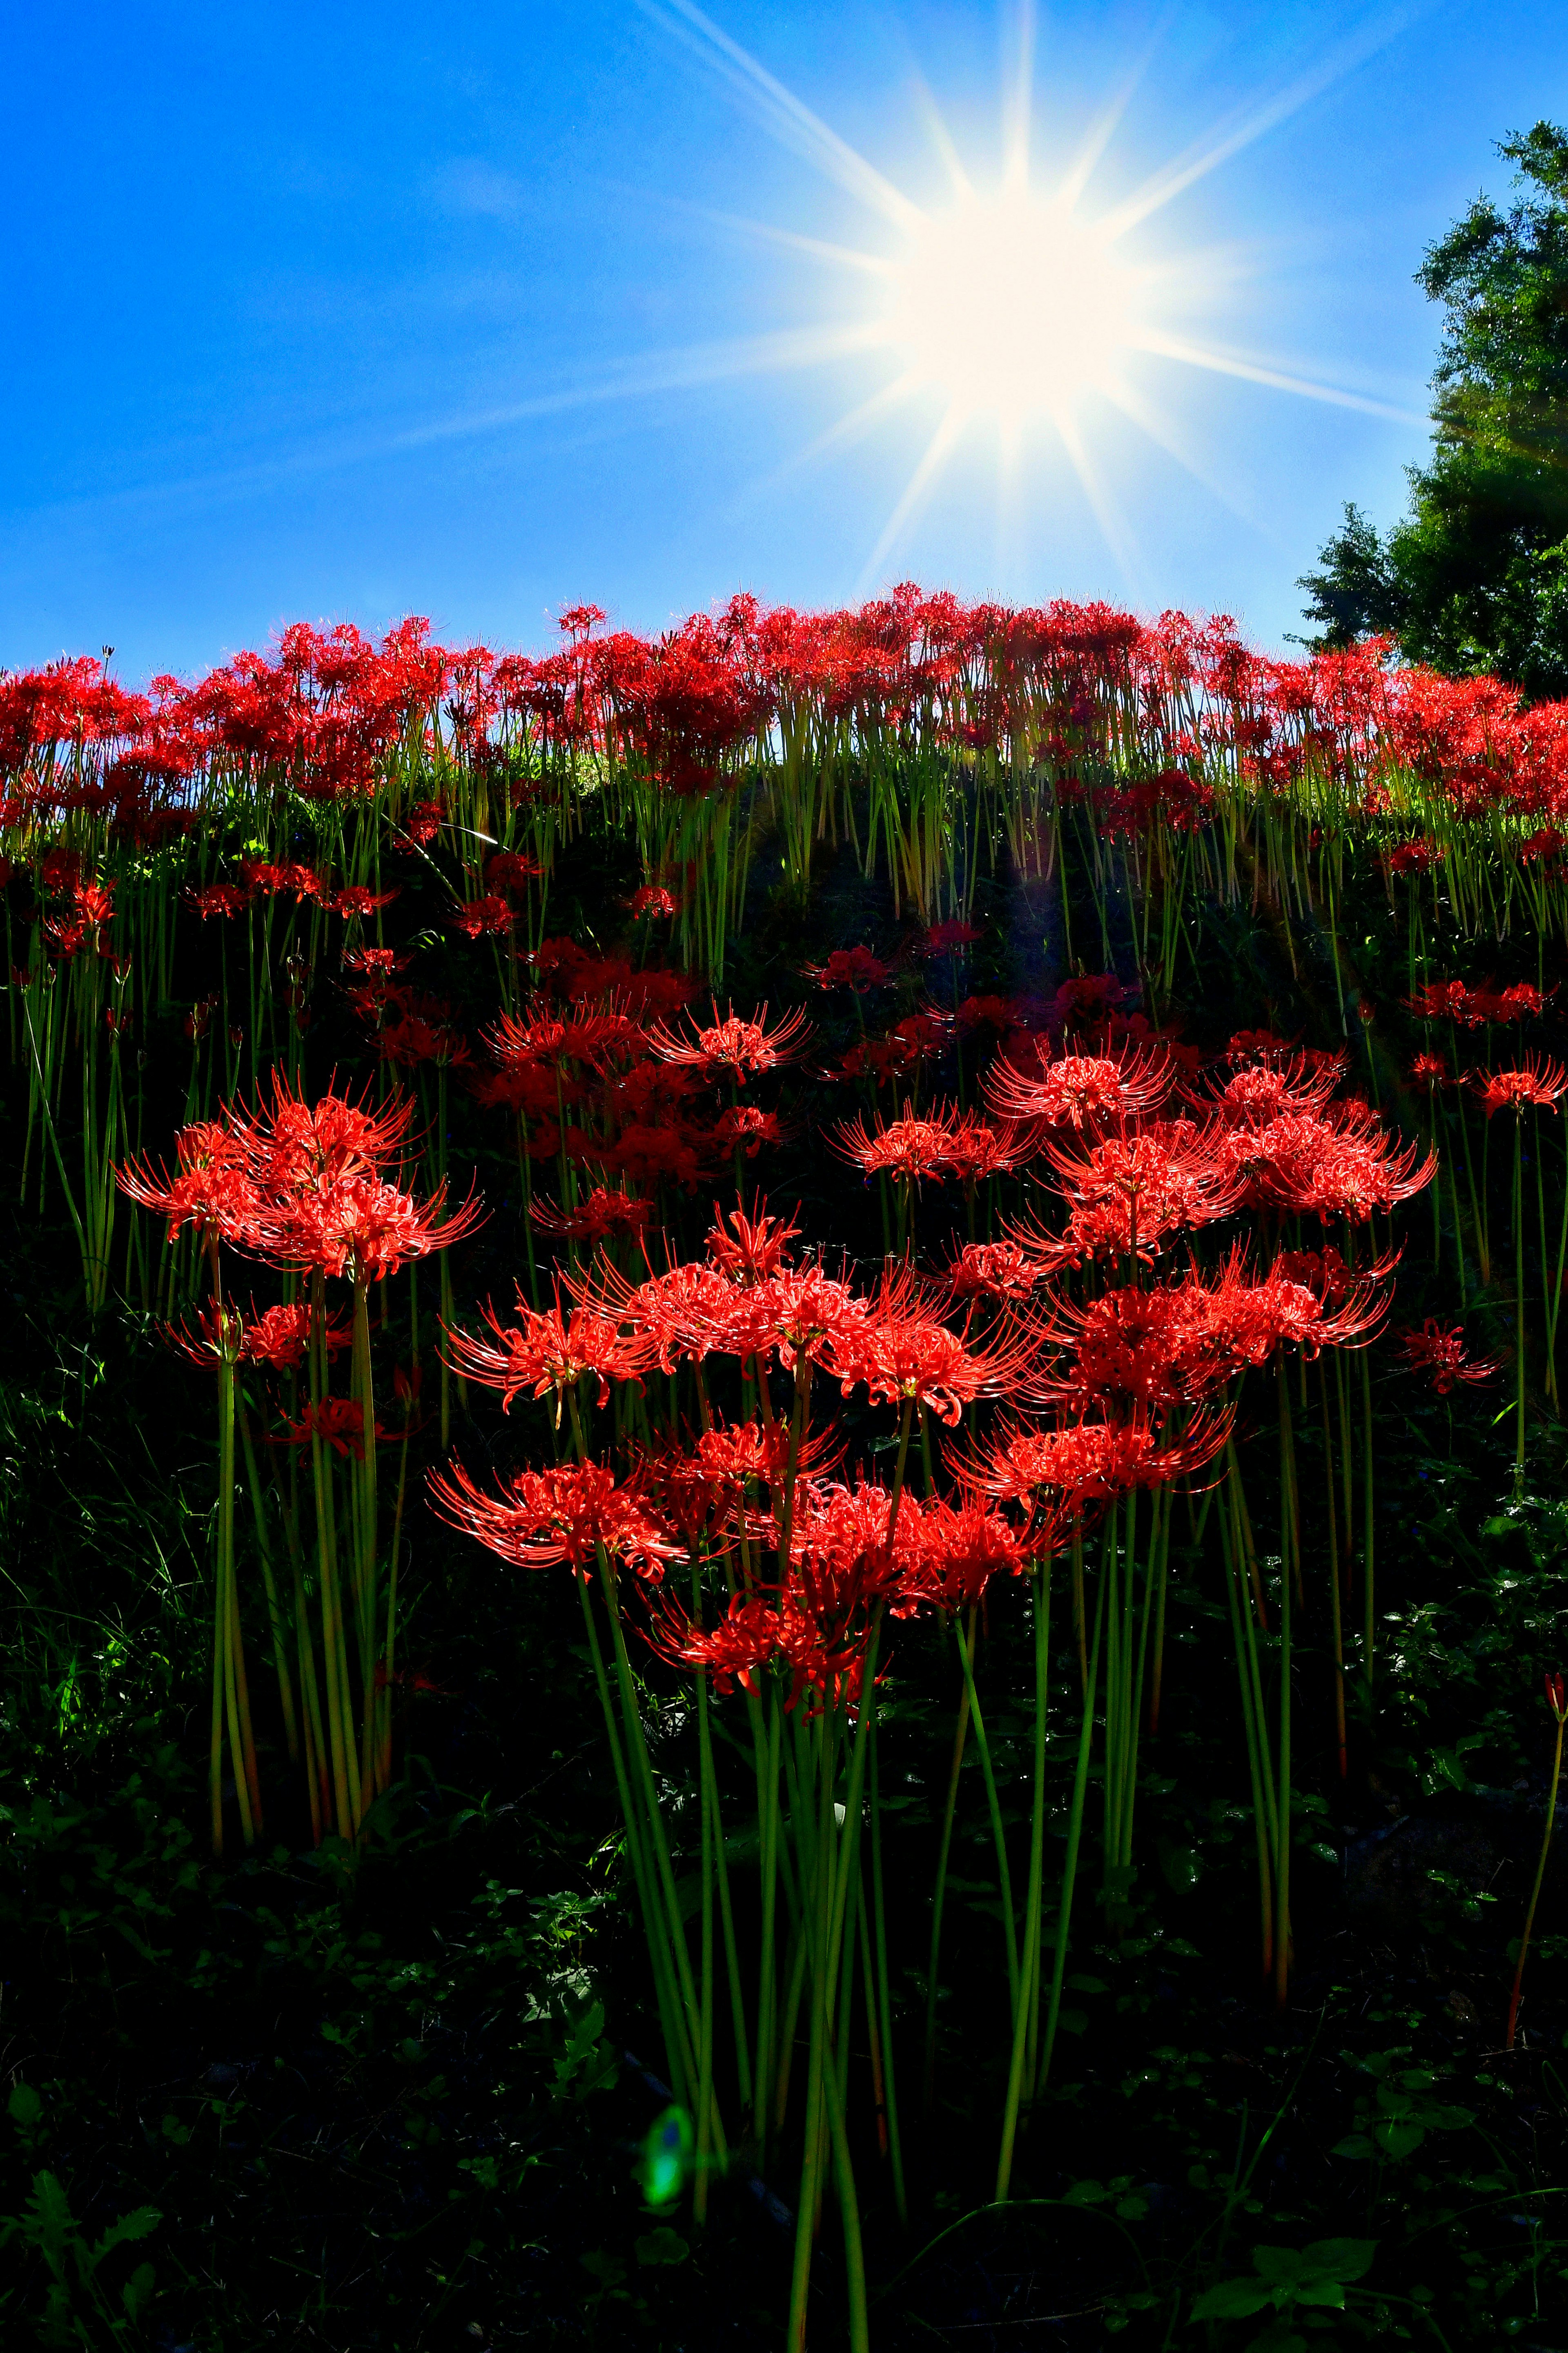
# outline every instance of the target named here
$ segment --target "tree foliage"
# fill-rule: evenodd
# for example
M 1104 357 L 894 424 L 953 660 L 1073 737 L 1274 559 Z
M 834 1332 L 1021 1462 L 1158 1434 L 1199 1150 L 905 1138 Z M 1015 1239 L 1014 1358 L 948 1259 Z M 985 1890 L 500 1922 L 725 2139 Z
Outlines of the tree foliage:
M 1490 670 L 1520 684 L 1531 698 L 1568 696 L 1568 132 L 1544 121 L 1500 144 L 1526 194 L 1506 215 L 1482 195 L 1427 253 L 1416 280 L 1445 311 L 1441 349 L 1432 380 L 1434 446 L 1427 463 L 1410 470 L 1411 512 L 1384 535 L 1352 504 L 1320 555 L 1320 569 L 1302 577 L 1317 649 L 1342 648 L 1370 633 L 1394 637 L 1405 657 L 1455 673 Z

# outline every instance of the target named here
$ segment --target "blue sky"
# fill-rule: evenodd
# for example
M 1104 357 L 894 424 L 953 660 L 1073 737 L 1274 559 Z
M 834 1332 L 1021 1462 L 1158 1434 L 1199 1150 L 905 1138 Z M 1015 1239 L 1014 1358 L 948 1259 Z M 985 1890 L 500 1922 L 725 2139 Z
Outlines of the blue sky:
M 1028 420 L 1005 490 L 994 419 L 973 416 L 895 534 L 888 529 L 945 407 L 940 386 L 920 385 L 847 439 L 834 431 L 898 373 L 888 351 L 864 341 L 886 285 L 789 238 L 891 256 L 900 244 L 873 182 L 671 0 L 571 0 L 568 6 L 58 6 L 13 16 L 1 108 L 8 327 L 0 509 L 0 661 L 13 667 L 112 642 L 121 676 L 195 670 L 298 617 L 378 626 L 416 610 L 449 638 L 542 646 L 561 606 L 589 598 L 648 629 L 745 586 L 768 600 L 838 604 L 900 577 L 1034 602 L 1056 594 L 1232 612 L 1265 645 L 1300 625 L 1295 580 L 1351 498 L 1386 522 L 1419 455 L 1436 318 L 1411 280 L 1423 249 L 1482 186 L 1508 194 L 1492 142 L 1540 117 L 1568 118 L 1568 12 L 1501 2 L 1378 13 L 1326 5 L 1060 5 L 1036 17 L 1028 115 L 1034 185 L 1052 187 L 1114 98 L 1121 111 L 1079 199 L 1083 218 L 1100 218 L 1178 159 L 1221 154 L 1115 248 L 1143 269 L 1180 268 L 1160 315 L 1181 341 L 1369 404 L 1347 407 L 1140 349 L 1126 374 L 1154 438 L 1090 385 L 1072 414 L 1100 512 L 1049 417 Z M 721 33 L 907 200 L 939 211 L 952 200 L 932 111 L 977 189 L 996 182 L 1021 35 L 1017 9 L 950 0 L 713 0 Z M 964 287 L 946 282 L 931 298 L 965 338 Z

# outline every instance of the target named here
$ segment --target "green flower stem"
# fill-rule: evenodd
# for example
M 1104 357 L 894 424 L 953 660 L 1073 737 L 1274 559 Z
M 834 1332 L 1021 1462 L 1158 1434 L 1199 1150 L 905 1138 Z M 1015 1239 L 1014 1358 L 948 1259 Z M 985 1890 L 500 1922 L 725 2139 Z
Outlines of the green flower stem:
M 1037 2042 L 1041 1954 L 1046 1739 L 1049 1657 L 1049 1617 L 1052 1556 L 1048 1553 L 1035 1563 L 1033 1585 L 1035 1675 L 1035 1714 L 1029 1872 L 1026 1908 L 1021 1998 L 1016 2006 L 995 2193 L 999 2203 L 1008 2197 L 1019 2108 L 1030 2042 Z

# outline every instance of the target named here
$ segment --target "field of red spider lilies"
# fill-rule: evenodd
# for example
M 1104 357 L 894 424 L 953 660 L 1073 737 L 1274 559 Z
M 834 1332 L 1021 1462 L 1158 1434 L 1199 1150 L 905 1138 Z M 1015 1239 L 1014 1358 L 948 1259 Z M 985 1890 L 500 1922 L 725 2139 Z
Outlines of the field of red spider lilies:
M 1393 665 L 1380 647 L 1291 664 L 1255 657 L 1224 621 L 969 606 L 908 589 L 850 614 L 729 608 L 648 642 L 577 608 L 542 659 L 300 627 L 196 682 L 127 691 L 94 659 L 0 679 L 0 834 L 7 944 L 5 1796 L 7 2328 L 58 2345 L 993 2344 L 1047 2325 L 1059 2343 L 1299 2347 L 1369 2336 L 1560 2343 L 1565 1919 L 1552 1839 L 1566 1703 L 1560 1318 L 1568 1260 L 1561 979 L 1568 923 L 1568 709 Z

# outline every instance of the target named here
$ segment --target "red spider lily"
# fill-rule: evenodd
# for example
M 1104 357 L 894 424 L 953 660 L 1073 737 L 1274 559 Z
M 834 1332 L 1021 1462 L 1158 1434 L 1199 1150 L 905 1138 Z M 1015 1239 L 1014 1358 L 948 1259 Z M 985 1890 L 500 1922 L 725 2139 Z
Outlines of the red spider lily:
M 643 885 L 635 892 L 629 903 L 629 911 L 634 921 L 655 918 L 672 919 L 679 913 L 679 905 L 671 892 L 660 886 Z
M 940 1499 L 923 1505 L 920 1528 L 920 1555 L 911 1581 L 922 1600 L 942 1610 L 973 1608 L 981 1602 L 993 1577 L 1000 1574 L 1021 1576 L 1028 1552 L 1021 1535 L 1001 1513 L 979 1498 L 972 1496 L 954 1504 Z
M 1471 1072 L 1470 1082 L 1479 1097 L 1488 1119 L 1503 1108 L 1521 1114 L 1526 1108 L 1554 1110 L 1560 1098 L 1568 1089 L 1568 1071 L 1557 1061 L 1531 1055 L 1520 1067 L 1489 1072 Z
M 331 1446 L 342 1458 L 364 1461 L 364 1435 L 363 1405 L 356 1399 L 328 1398 L 316 1402 L 308 1401 L 298 1421 L 285 1422 L 283 1438 L 270 1442 L 306 1446 L 317 1436 Z M 375 1423 L 374 1437 L 378 1441 L 387 1435 L 383 1424 Z
M 120 1188 L 132 1200 L 165 1218 L 170 1240 L 184 1225 L 194 1225 L 202 1238 L 237 1240 L 245 1234 L 261 1202 L 243 1142 L 219 1122 L 196 1122 L 181 1130 L 175 1140 L 176 1171 L 172 1176 L 143 1160 L 132 1160 L 115 1173 Z
M 496 851 L 486 860 L 483 876 L 493 891 L 505 892 L 525 889 L 531 881 L 541 877 L 543 870 L 537 860 L 524 853 L 516 851 Z
M 439 1514 L 514 1565 L 534 1569 L 565 1565 L 584 1578 L 599 1546 L 612 1561 L 631 1566 L 640 1577 L 657 1583 L 668 1560 L 679 1557 L 683 1549 L 649 1507 L 637 1478 L 617 1484 L 610 1470 L 588 1461 L 518 1472 L 496 1497 L 478 1488 L 459 1464 L 449 1473 L 430 1473 L 429 1489 Z
M 961 919 L 951 918 L 931 927 L 916 937 L 911 944 L 912 953 L 921 956 L 935 957 L 963 953 L 982 936 L 981 928 Z
M 405 1070 L 427 1061 L 449 1067 L 460 1067 L 469 1060 L 468 1046 L 461 1031 L 439 1017 L 447 1009 L 440 1000 L 429 1000 L 425 1012 L 409 1010 L 380 1031 L 376 1039 L 377 1050 L 384 1059 Z
M 834 950 L 820 967 L 805 966 L 803 976 L 825 990 L 846 987 L 857 994 L 890 983 L 895 976 L 894 970 L 862 944 L 851 948 Z
M 964 1405 L 1016 1388 L 1034 1362 L 1035 1335 L 1013 1320 L 998 1324 L 982 1343 L 971 1345 L 967 1330 L 955 1334 L 939 1320 L 902 1272 L 885 1281 L 855 1318 L 825 1335 L 822 1360 L 847 1397 L 863 1382 L 873 1403 L 920 1402 L 950 1426 L 959 1422 Z
M 1363 1220 L 1373 1209 L 1385 1211 L 1426 1187 L 1436 1172 L 1436 1157 L 1415 1143 L 1401 1148 L 1377 1125 L 1375 1113 L 1354 1099 L 1328 1107 L 1331 1115 L 1290 1111 L 1255 1128 L 1237 1127 L 1226 1131 L 1223 1150 L 1243 1202 L 1277 1210 Z
M 242 862 L 241 871 L 246 886 L 250 892 L 270 896 L 290 892 L 299 903 L 308 898 L 320 899 L 323 894 L 323 884 L 321 877 L 312 870 L 298 862 L 276 862 L 247 860 Z
M 1377 1330 L 1389 1303 L 1378 1282 L 1382 1268 L 1361 1279 L 1341 1306 L 1331 1310 L 1319 1292 L 1288 1274 L 1278 1261 L 1265 1276 L 1253 1279 L 1237 1250 L 1214 1278 L 1142 1288 L 1122 1287 L 1082 1306 L 1058 1300 L 1041 1337 L 1076 1351 L 1076 1362 L 1067 1377 L 1044 1383 L 1034 1395 L 1081 1404 L 1092 1399 L 1155 1408 L 1198 1401 L 1289 1345 L 1313 1357 L 1325 1347 L 1362 1345 Z
M 918 1183 L 928 1177 L 941 1183 L 957 1124 L 956 1113 L 938 1108 L 931 1115 L 918 1117 L 906 1106 L 903 1115 L 888 1124 L 878 1121 L 868 1132 L 862 1117 L 840 1124 L 835 1133 L 835 1147 L 868 1176 L 883 1172 L 905 1182 Z
M 1447 1019 L 1479 1027 L 1479 1017 L 1472 1014 L 1473 1001 L 1470 991 L 1460 982 L 1430 983 L 1415 997 L 1405 1000 L 1406 1008 L 1418 1018 L 1428 1021 Z
M 640 1382 L 654 1352 L 647 1334 L 625 1334 L 618 1321 L 580 1305 L 564 1314 L 558 1295 L 552 1309 L 535 1313 L 518 1292 L 518 1324 L 503 1325 L 491 1304 L 483 1309 L 484 1319 L 501 1345 L 497 1348 L 454 1327 L 447 1335 L 453 1370 L 500 1392 L 503 1412 L 522 1389 L 540 1398 L 553 1392 L 559 1425 L 562 1396 L 586 1375 L 596 1379 L 599 1405 L 608 1402 L 610 1380 Z
M 245 1323 L 239 1351 L 242 1359 L 262 1363 L 279 1370 L 297 1368 L 302 1364 L 312 1335 L 312 1311 L 308 1303 L 274 1305 Z M 347 1324 L 324 1316 L 314 1326 L 329 1358 L 349 1345 L 353 1335 Z
M 582 1279 L 563 1278 L 588 1310 L 616 1328 L 629 1324 L 633 1337 L 647 1345 L 653 1361 L 668 1376 L 680 1361 L 700 1361 L 711 1353 L 733 1351 L 732 1325 L 737 1301 L 746 1295 L 714 1268 L 695 1261 L 677 1264 L 634 1285 L 614 1267 L 601 1261 L 595 1270 L 594 1289 L 582 1288 Z
M 1447 1066 L 1440 1056 L 1423 1052 L 1414 1056 L 1409 1071 L 1409 1082 L 1413 1085 L 1424 1085 L 1429 1089 L 1446 1083 L 1447 1076 Z
M 1074 1514 L 1110 1501 L 1131 1489 L 1157 1487 L 1205 1468 L 1224 1448 L 1231 1435 L 1233 1410 L 1227 1407 L 1215 1413 L 1201 1408 L 1178 1436 L 1162 1444 L 1157 1417 L 1137 1407 L 1125 1419 L 1075 1422 L 1047 1431 L 1018 1428 L 997 1434 L 981 1456 L 953 1464 L 954 1474 L 968 1491 L 1029 1504 L 1046 1489 Z
M 1242 1183 L 1225 1165 L 1215 1130 L 1176 1120 L 1143 1131 L 1104 1139 L 1076 1154 L 1050 1145 L 1046 1154 L 1071 1210 L 1065 1232 L 1054 1240 L 1023 1226 L 1007 1231 L 1021 1246 L 1070 1265 L 1108 1253 L 1149 1262 L 1170 1235 L 1231 1215 L 1242 1196 Z
M 1447 856 L 1443 845 L 1429 840 L 1415 839 L 1397 846 L 1387 852 L 1384 861 L 1389 875 L 1415 874 L 1428 871 Z
M 200 888 L 189 888 L 184 893 L 185 900 L 200 915 L 204 923 L 215 915 L 229 920 L 243 913 L 249 902 L 249 893 L 235 885 L 221 882 Z
M 714 1628 L 705 1631 L 696 1627 L 684 1611 L 668 1604 L 650 1627 L 649 1639 L 657 1651 L 673 1664 L 689 1667 L 708 1675 L 716 1693 L 727 1696 L 738 1683 L 748 1694 L 756 1691 L 761 1674 L 776 1657 L 792 1662 L 805 1631 L 798 1617 L 783 1612 L 774 1600 L 754 1594 L 732 1598 L 727 1616 Z M 793 1706 L 805 1680 L 803 1674 L 796 1683 L 788 1704 Z
M 727 1076 L 737 1082 L 752 1075 L 798 1060 L 812 1031 L 803 1009 L 787 1016 L 770 1034 L 767 1029 L 767 1006 L 761 1007 L 754 1020 L 735 1018 L 731 1008 L 721 1021 L 714 1003 L 712 1025 L 697 1029 L 694 1039 L 672 1032 L 663 1019 L 654 1021 L 647 1033 L 651 1050 L 662 1060 L 694 1068 L 711 1077 Z
M 408 1099 L 393 1098 L 374 1112 L 357 1101 L 329 1092 L 311 1104 L 291 1089 L 285 1076 L 274 1073 L 270 1104 L 259 1101 L 254 1112 L 230 1108 L 225 1114 L 264 1192 L 285 1195 L 308 1187 L 329 1185 L 340 1177 L 376 1173 L 402 1151 L 416 1109 Z
M 1220 1085 L 1197 1090 L 1183 1086 L 1185 1099 L 1205 1116 L 1216 1117 L 1231 1127 L 1256 1127 L 1291 1114 L 1321 1115 L 1344 1074 L 1345 1058 L 1295 1052 L 1238 1069 Z
M 463 904 L 454 904 L 448 912 L 448 922 L 470 939 L 509 932 L 517 919 L 505 898 L 491 893 Z
M 767 1214 L 760 1199 L 751 1216 L 739 1208 L 716 1217 L 704 1246 L 710 1261 L 735 1282 L 751 1283 L 776 1275 L 787 1262 L 789 1244 L 797 1238 L 799 1229 L 794 1223 Z
M 1031 1295 L 1047 1270 L 1015 1242 L 1005 1242 L 964 1245 L 952 1263 L 948 1277 L 949 1291 L 955 1300 L 984 1297 L 998 1301 L 1018 1301 Z
M 1138 1050 L 1119 1057 L 1037 1053 L 1037 1070 L 1030 1071 L 1008 1060 L 993 1068 L 985 1082 L 986 1101 L 1001 1117 L 1089 1131 L 1151 1114 L 1167 1099 L 1173 1076 L 1168 1053 L 1159 1050 Z
M 965 1112 L 956 1119 L 943 1151 L 944 1167 L 969 1187 L 1016 1167 L 1029 1155 L 1030 1144 L 1029 1132 L 1011 1124 L 993 1128 L 973 1113 Z
M 725 1110 L 712 1132 L 715 1147 L 725 1155 L 741 1149 L 747 1158 L 754 1158 L 763 1145 L 774 1145 L 785 1140 L 788 1131 L 774 1113 L 764 1112 L 753 1106 L 740 1105 Z
M 610 1236 L 644 1230 L 652 1216 L 652 1205 L 626 1194 L 600 1187 L 593 1189 L 569 1212 L 537 1198 L 530 1205 L 530 1216 L 540 1231 L 577 1239 L 602 1240 Z
M 312 1186 L 253 1215 L 241 1239 L 246 1247 L 286 1267 L 348 1277 L 357 1284 L 384 1278 L 410 1261 L 449 1247 L 476 1229 L 485 1214 L 473 1195 L 445 1216 L 446 1185 L 422 1202 L 374 1176 L 346 1175 Z
M 402 895 L 398 886 L 378 892 L 363 886 L 349 885 L 331 894 L 328 902 L 333 912 L 347 919 L 364 921 L 384 910 Z
M 409 838 L 417 844 L 426 845 L 434 839 L 445 819 L 445 810 L 438 801 L 428 801 L 414 806 L 405 820 L 405 828 Z
M 1463 1327 L 1444 1328 L 1435 1317 L 1428 1316 L 1418 1328 L 1405 1328 L 1396 1335 L 1406 1364 L 1415 1371 L 1429 1378 L 1437 1395 L 1449 1395 L 1458 1383 L 1482 1385 L 1493 1379 L 1500 1368 L 1500 1359 L 1467 1359 Z

